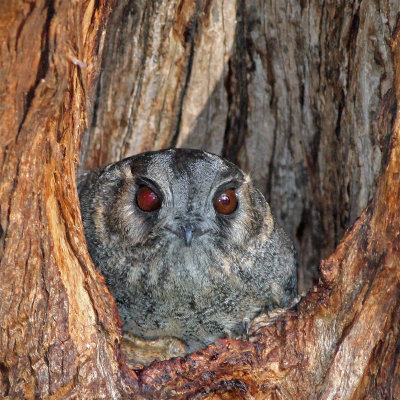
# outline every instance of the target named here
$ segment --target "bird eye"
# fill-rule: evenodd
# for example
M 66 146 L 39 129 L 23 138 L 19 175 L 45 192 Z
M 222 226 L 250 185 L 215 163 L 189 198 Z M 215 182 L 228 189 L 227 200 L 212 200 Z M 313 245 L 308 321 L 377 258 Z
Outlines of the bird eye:
M 138 191 L 137 193 L 136 200 L 138 206 L 142 211 L 149 212 L 155 211 L 161 207 L 161 202 L 160 198 L 152 189 L 147 186 L 141 186 Z
M 232 213 L 236 210 L 238 201 L 237 200 L 236 194 L 234 190 L 233 189 L 229 189 L 224 191 L 217 195 L 213 202 L 214 206 L 215 209 L 218 213 L 227 215 Z

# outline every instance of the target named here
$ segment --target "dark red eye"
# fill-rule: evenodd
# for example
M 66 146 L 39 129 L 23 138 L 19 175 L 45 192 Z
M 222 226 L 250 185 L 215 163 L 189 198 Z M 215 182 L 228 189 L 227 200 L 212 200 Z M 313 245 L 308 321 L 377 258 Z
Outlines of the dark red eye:
M 160 208 L 161 204 L 161 201 L 159 197 L 152 189 L 147 186 L 143 186 L 138 189 L 136 200 L 138 207 L 142 210 L 146 212 L 151 212 L 156 210 Z
M 229 189 L 220 193 L 214 200 L 214 207 L 217 212 L 221 214 L 230 214 L 236 210 L 237 206 L 237 199 L 235 191 L 233 189 Z

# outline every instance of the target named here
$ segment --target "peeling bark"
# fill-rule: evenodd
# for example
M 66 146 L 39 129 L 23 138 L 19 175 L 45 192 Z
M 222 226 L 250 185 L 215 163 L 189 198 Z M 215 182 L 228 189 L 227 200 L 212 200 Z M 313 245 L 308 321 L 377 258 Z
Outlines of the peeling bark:
M 400 116 L 395 104 L 400 98 L 400 34 L 395 25 L 400 3 L 396 1 L 322 2 L 166 1 L 36 1 L 0 2 L 0 318 L 0 396 L 7 398 L 49 398 L 53 399 L 134 398 L 377 399 L 400 398 Z M 266 327 L 261 321 L 253 324 L 250 341 L 223 340 L 189 356 L 152 364 L 136 374 L 126 367 L 121 349 L 120 325 L 115 304 L 87 252 L 80 217 L 75 178 L 79 156 L 84 167 L 92 167 L 138 152 L 172 145 L 199 147 L 229 156 L 248 170 L 265 192 L 279 220 L 296 239 L 303 264 L 303 287 L 309 287 L 316 272 L 311 269 L 322 256 L 319 281 L 297 306 Z M 346 228 L 353 224 L 341 242 L 336 246 Z
M 88 257 L 81 225 L 75 178 L 81 134 L 87 123 L 87 102 L 93 91 L 93 84 L 98 71 L 97 61 L 104 38 L 104 22 L 110 10 L 110 2 L 52 2 L 38 1 L 29 3 L 18 1 L 0 3 L 1 20 L 7 23 L 0 26 L 1 49 L 0 76 L 1 109 L 0 126 L 0 162 L 1 174 L 0 197 L 0 255 L 1 259 L 0 272 L 0 395 L 10 398 L 34 399 L 39 398 L 118 398 L 124 389 L 118 351 L 119 332 L 114 302 Z

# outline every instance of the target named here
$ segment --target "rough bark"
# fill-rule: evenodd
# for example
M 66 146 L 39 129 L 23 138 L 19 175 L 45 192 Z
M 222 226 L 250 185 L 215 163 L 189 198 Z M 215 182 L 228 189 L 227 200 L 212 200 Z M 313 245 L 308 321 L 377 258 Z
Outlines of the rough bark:
M 309 288 L 317 277 L 319 260 L 329 255 L 372 197 L 380 170 L 392 121 L 392 113 L 383 115 L 390 120 L 378 125 L 378 115 L 382 100 L 393 86 L 393 66 L 389 44 L 400 2 L 367 0 L 357 1 L 235 1 L 212 0 L 195 2 L 171 1 L 137 1 L 123 0 L 118 5 L 106 40 L 102 71 L 96 96 L 96 109 L 92 123 L 86 135 L 82 161 L 85 167 L 97 166 L 146 150 L 173 146 L 201 148 L 226 156 L 249 172 L 267 198 L 278 221 L 296 242 L 300 256 L 300 288 Z
M 98 60 L 104 39 L 104 21 L 110 11 L 111 2 L 51 1 L 1 1 L 0 6 L 0 41 L 1 45 L 0 68 L 1 113 L 0 120 L 0 260 L 0 397 L 33 399 L 42 398 L 78 398 L 82 399 L 115 398 L 125 390 L 118 353 L 119 329 L 113 300 L 88 257 L 83 236 L 75 180 L 81 134 L 87 123 L 87 104 L 98 69 Z
M 399 1 L 340 1 L 230 2 L 221 0 L 197 1 L 49 1 L 0 1 L 0 275 L 0 396 L 8 398 L 137 398 L 376 399 L 399 398 L 400 388 L 400 114 L 395 121 L 396 99 L 400 99 L 400 35 L 395 26 Z M 308 272 L 334 249 L 347 226 L 356 222 L 330 257 L 321 263 L 320 281 L 296 308 L 270 326 L 254 325 L 250 342 L 223 340 L 188 357 L 156 363 L 136 374 L 126 368 L 120 349 L 120 327 L 114 302 L 86 252 L 75 183 L 81 138 L 90 118 L 91 124 L 83 139 L 81 157 L 84 167 L 100 165 L 140 151 L 176 145 L 198 147 L 224 154 L 250 171 L 270 201 L 276 215 L 297 242 L 303 266 L 304 286 L 309 286 L 315 274 Z M 102 53 L 102 73 L 96 86 Z M 113 9 L 107 31 L 105 22 Z M 375 197 L 362 212 L 375 190 Z
M 219 399 L 231 398 L 268 399 L 398 399 L 400 395 L 400 158 L 400 113 L 398 113 L 391 147 L 390 160 L 382 175 L 374 198 L 330 257 L 321 263 L 321 274 L 319 283 L 300 303 L 296 311 L 286 313 L 274 325 L 255 329 L 251 335 L 251 343 L 228 341 L 222 340 L 203 351 L 188 357 L 185 361 L 178 359 L 165 363 L 158 363 L 142 371 L 139 375 L 140 388 L 146 396 L 162 398 L 186 398 Z M 400 36 L 393 44 L 400 62 Z M 400 64 L 396 75 L 400 80 Z

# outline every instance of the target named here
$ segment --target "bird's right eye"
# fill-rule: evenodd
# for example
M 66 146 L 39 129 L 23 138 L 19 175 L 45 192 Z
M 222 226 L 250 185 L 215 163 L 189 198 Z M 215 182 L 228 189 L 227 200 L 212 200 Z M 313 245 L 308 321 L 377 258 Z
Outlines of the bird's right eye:
M 161 199 L 150 187 L 146 186 L 141 186 L 137 192 L 136 201 L 139 208 L 143 211 L 148 212 L 152 212 L 158 210 L 161 206 Z

